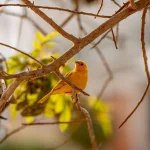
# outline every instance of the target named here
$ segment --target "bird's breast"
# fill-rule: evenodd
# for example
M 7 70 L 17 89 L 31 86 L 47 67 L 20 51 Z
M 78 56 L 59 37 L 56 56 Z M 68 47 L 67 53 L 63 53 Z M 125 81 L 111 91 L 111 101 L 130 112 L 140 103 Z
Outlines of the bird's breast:
M 84 90 L 87 84 L 88 78 L 88 73 L 86 72 L 74 72 L 74 73 L 70 80 L 78 87 L 83 90 L 83 88 Z

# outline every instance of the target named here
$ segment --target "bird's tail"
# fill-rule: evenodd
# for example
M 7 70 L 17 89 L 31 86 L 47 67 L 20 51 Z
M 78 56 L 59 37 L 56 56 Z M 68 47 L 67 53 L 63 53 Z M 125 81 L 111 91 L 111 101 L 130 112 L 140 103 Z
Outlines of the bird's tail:
M 43 97 L 43 98 L 38 101 L 38 103 L 43 103 L 51 96 L 52 92 L 49 92 L 48 94 Z

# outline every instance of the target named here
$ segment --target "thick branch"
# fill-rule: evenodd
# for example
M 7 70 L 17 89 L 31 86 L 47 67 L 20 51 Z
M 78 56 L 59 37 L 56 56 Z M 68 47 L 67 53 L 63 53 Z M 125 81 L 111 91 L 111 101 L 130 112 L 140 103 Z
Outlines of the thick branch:
M 0 100 L 0 114 L 2 112 L 8 99 L 12 96 L 16 88 L 20 85 L 23 80 L 21 79 L 16 79 L 6 90 L 2 96 Z

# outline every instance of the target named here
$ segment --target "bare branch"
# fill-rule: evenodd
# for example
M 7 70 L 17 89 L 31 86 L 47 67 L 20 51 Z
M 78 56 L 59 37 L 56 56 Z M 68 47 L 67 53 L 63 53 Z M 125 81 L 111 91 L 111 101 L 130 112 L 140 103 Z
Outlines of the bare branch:
M 95 48 L 99 43 L 100 45 L 100 43 L 104 38 L 105 40 L 105 38 L 111 31 L 111 29 L 103 35 L 100 39 L 100 40 L 97 41 L 91 48 L 91 49 Z
M 112 35 L 113 39 L 116 49 L 118 49 L 117 44 L 114 33 L 113 28 L 111 28 Z
M 51 125 L 64 124 L 69 124 L 76 123 L 80 123 L 84 121 L 85 121 L 85 119 L 81 119 L 79 120 L 74 120 L 67 122 L 63 121 L 65 122 L 56 121 L 58 122 L 39 122 L 27 124 L 28 123 L 24 123 L 21 125 L 27 126 L 31 126 L 44 125 Z
M 142 19 L 141 34 L 141 41 L 142 47 L 143 57 L 145 68 L 146 73 L 148 82 L 148 84 L 143 95 L 141 99 L 134 109 L 133 110 L 121 124 L 119 127 L 120 128 L 122 127 L 133 114 L 137 109 L 143 101 L 145 97 L 150 85 L 150 81 L 149 72 L 147 58 L 145 44 L 144 34 L 145 36 L 144 32 L 145 34 L 145 24 L 147 9 L 149 7 L 145 7 L 143 11 Z
M 0 144 L 4 142 L 6 140 L 11 136 L 16 133 L 17 133 L 27 127 L 25 126 L 21 126 L 19 127 L 8 134 L 0 141 Z
M 97 146 L 94 133 L 92 123 L 92 121 L 89 113 L 86 109 L 82 107 L 78 100 L 76 100 L 76 103 L 75 103 L 78 110 L 80 110 L 84 116 L 85 116 L 88 128 L 88 130 L 89 134 L 92 147 L 92 150 L 96 150 L 97 148 Z
M 41 65 L 39 66 L 44 66 L 44 64 L 36 59 L 30 55 L 16 48 L 6 44 L 0 42 L 0 45 L 7 47 L 21 53 L 30 58 L 39 64 Z
M 123 126 L 134 113 L 143 101 L 146 95 L 150 85 L 149 83 L 146 88 L 142 97 L 136 106 L 132 111 L 127 117 L 121 124 L 119 127 L 120 128 Z
M 147 7 L 145 8 L 144 9 L 142 17 L 142 21 L 141 34 L 141 39 L 142 49 L 143 57 L 145 68 L 146 73 L 147 77 L 148 83 L 150 83 L 150 76 L 148 66 L 147 57 L 145 45 L 145 37 L 144 39 L 145 33 L 145 24 L 147 9 Z
M 57 10 L 66 12 L 70 12 L 71 13 L 84 15 L 88 16 L 92 16 L 102 18 L 111 18 L 111 16 L 99 15 L 91 13 L 81 11 L 81 12 L 76 11 L 68 9 L 67 9 L 56 7 L 42 6 L 34 5 L 31 3 L 26 5 L 20 4 L 0 4 L 0 7 L 8 7 L 8 6 L 12 7 L 10 6 L 23 7 L 38 8 L 44 9 Z
M 23 80 L 21 79 L 15 79 L 13 82 L 6 90 L 3 94 L 0 100 L 0 115 L 1 113 L 5 107 L 5 103 L 6 105 L 7 100 L 9 100 L 9 99 L 13 94 L 16 88 L 20 85 Z
M 99 14 L 103 6 L 103 0 L 101 0 L 100 8 L 99 9 L 97 13 L 97 16 Z M 95 18 L 96 20 L 96 15 Z

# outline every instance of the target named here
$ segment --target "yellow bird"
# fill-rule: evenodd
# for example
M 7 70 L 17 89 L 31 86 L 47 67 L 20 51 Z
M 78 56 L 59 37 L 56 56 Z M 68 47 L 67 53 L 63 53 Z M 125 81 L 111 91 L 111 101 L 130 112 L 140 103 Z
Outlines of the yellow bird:
M 65 76 L 67 78 L 74 84 L 79 88 L 83 90 L 84 90 L 87 84 L 88 78 L 88 68 L 85 62 L 84 62 L 80 60 L 76 61 L 75 62 L 75 68 Z M 41 99 L 40 99 L 38 103 L 42 103 L 46 101 L 51 95 L 59 94 L 63 94 L 72 95 L 73 89 L 72 91 L 72 87 L 65 82 L 66 81 L 60 80 L 52 90 L 46 95 Z M 78 94 L 81 92 L 77 91 Z

